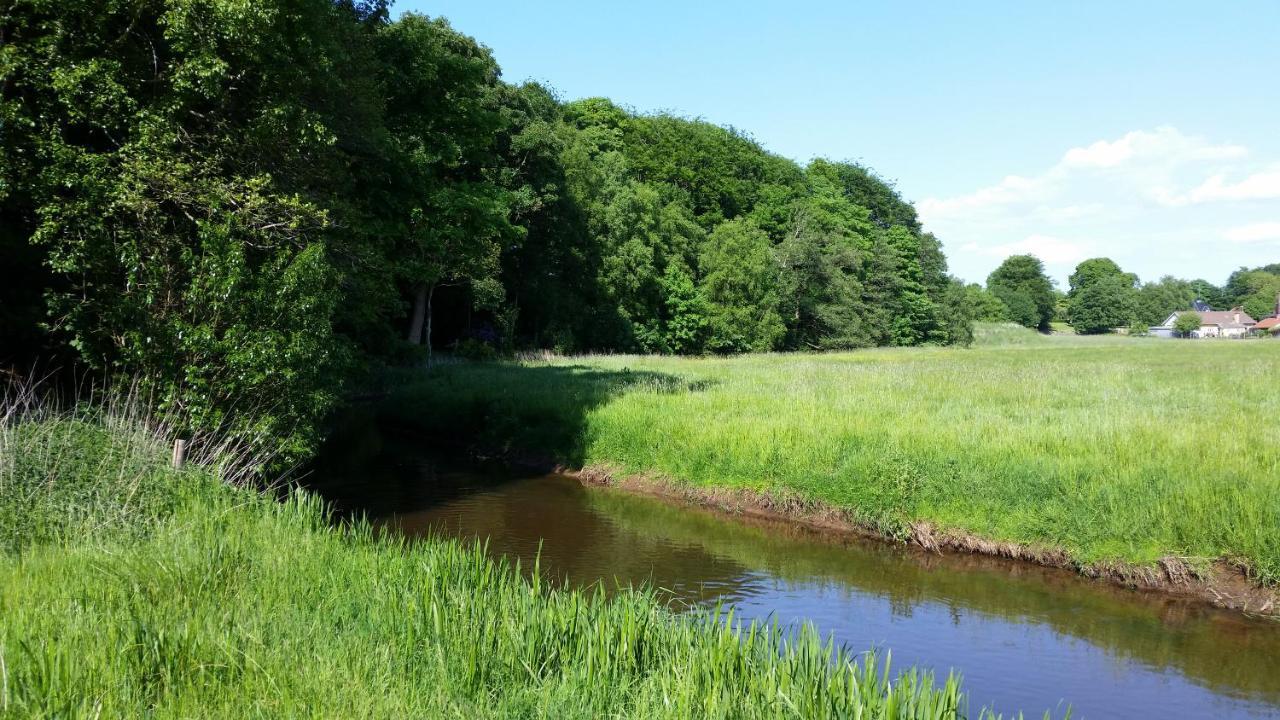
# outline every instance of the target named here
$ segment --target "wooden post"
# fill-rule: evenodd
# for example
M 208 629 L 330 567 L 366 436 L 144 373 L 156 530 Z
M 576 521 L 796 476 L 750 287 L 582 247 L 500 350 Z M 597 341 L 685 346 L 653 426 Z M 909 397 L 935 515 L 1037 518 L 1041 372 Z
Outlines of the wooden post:
M 187 440 L 183 439 L 176 439 L 174 443 L 172 462 L 173 468 L 178 469 L 183 467 L 186 458 L 187 446 Z

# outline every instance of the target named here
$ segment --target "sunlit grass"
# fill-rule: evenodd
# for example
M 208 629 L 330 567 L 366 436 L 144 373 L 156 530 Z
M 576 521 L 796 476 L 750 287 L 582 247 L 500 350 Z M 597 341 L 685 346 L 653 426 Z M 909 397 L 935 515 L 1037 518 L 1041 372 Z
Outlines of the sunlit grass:
M 420 383 L 399 387 L 386 412 L 428 431 L 471 429 L 489 445 L 554 451 L 570 463 L 605 463 L 626 472 L 656 473 L 694 485 L 794 492 L 850 510 L 891 533 L 921 520 L 995 539 L 1065 548 L 1081 561 L 1115 560 L 1148 563 L 1169 555 L 1205 560 L 1224 557 L 1244 563 L 1264 583 L 1280 580 L 1280 442 L 1275 441 L 1280 398 L 1273 385 L 1280 372 L 1280 343 L 1269 341 L 1190 341 L 1042 335 L 1011 326 L 982 326 L 973 349 L 918 348 L 801 355 L 770 354 L 721 359 L 620 356 L 581 357 L 444 368 Z
M 966 704 L 954 677 L 937 684 L 925 673 L 890 674 L 884 659 L 851 656 L 807 630 L 793 636 L 769 625 L 740 626 L 717 610 L 678 616 L 663 609 L 660 596 L 647 589 L 611 593 L 559 590 L 487 556 L 483 549 L 450 541 L 400 542 L 375 536 L 367 526 L 332 527 L 317 500 L 298 494 L 283 502 L 225 484 L 205 467 L 168 471 L 163 437 L 152 430 L 85 415 L 42 414 L 27 420 L 10 415 L 0 427 L 0 516 L 7 547 L 0 552 L 0 717 L 368 717 L 963 718 Z M 17 516 L 39 512 L 35 525 Z

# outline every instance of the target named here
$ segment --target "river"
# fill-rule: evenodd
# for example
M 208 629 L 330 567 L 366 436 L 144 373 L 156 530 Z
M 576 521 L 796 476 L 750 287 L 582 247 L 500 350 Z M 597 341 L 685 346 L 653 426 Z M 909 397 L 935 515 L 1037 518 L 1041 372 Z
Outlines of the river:
M 441 535 L 487 542 L 490 552 L 520 559 L 526 568 L 538 557 L 543 575 L 578 585 L 651 583 L 668 593 L 672 608 L 732 604 L 743 619 L 775 618 L 786 624 L 810 623 L 855 651 L 874 649 L 891 653 L 894 667 L 921 666 L 942 675 L 952 669 L 962 674 L 972 709 L 986 704 L 1006 713 L 1062 715 L 1069 704 L 1075 718 L 1280 718 L 1280 623 L 1215 609 L 1198 603 L 1124 590 L 1084 579 L 1072 573 L 991 558 L 931 554 L 910 548 L 804 529 L 787 523 L 744 519 L 605 488 L 588 487 L 559 474 L 518 478 L 442 461 L 432 453 L 367 432 L 357 444 L 343 443 L 341 456 L 331 448 L 306 482 L 345 513 L 365 513 L 383 528 L 412 536 Z

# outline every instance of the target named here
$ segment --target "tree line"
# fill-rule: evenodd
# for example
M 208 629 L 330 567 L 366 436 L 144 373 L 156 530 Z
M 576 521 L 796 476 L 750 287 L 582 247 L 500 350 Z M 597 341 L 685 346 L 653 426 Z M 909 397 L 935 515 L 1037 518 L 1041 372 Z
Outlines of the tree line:
M 639 114 L 600 97 L 565 103 L 541 84 L 507 84 L 489 50 L 442 19 L 407 13 L 396 20 L 383 0 L 14 0 L 0 18 L 0 363 L 18 368 L 37 359 L 140 379 L 159 407 L 181 411 L 194 426 L 253 433 L 285 442 L 285 456 L 306 454 L 349 380 L 372 366 L 418 360 L 436 346 L 479 357 L 525 348 L 698 354 L 969 342 L 971 318 L 964 285 L 948 276 L 939 241 L 921 228 L 913 207 L 887 182 L 860 164 L 816 160 L 804 166 L 770 153 L 741 131 L 667 114 Z
M 1132 328 L 1144 333 L 1148 327 L 1159 325 L 1175 313 L 1191 309 L 1197 300 L 1219 310 L 1239 307 L 1256 319 L 1273 316 L 1280 301 L 1280 263 L 1251 268 L 1241 267 L 1230 275 L 1225 285 L 1219 287 L 1203 279 L 1187 280 L 1166 276 L 1152 282 L 1142 283 L 1136 274 L 1126 272 L 1109 258 L 1092 258 L 1081 262 L 1069 277 L 1067 292 L 1059 291 L 1045 272 L 1042 262 L 1032 255 L 1016 255 L 1008 258 L 989 276 L 986 286 L 971 284 L 966 287 L 967 301 L 976 320 L 992 322 L 1013 322 L 1047 332 L 1053 322 L 1069 323 L 1076 332 L 1084 334 L 1108 333 L 1118 328 Z

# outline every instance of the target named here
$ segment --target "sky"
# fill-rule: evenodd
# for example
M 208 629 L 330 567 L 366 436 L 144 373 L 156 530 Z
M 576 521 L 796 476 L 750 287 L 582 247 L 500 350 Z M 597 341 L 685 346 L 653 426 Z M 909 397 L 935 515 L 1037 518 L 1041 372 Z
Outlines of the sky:
M 400 0 L 393 9 L 441 16 L 491 49 L 509 81 L 537 80 L 556 90 L 564 100 L 603 95 L 641 112 L 666 111 L 739 128 L 773 152 L 803 162 L 815 157 L 858 161 L 874 169 L 917 206 L 926 229 L 942 239 L 953 274 L 980 283 L 1007 254 L 1035 253 L 1061 286 L 1080 260 L 1106 255 L 1147 281 L 1168 274 L 1220 283 L 1237 267 L 1280 262 L 1280 0 L 1055 2 L 802 2 L 505 2 Z

